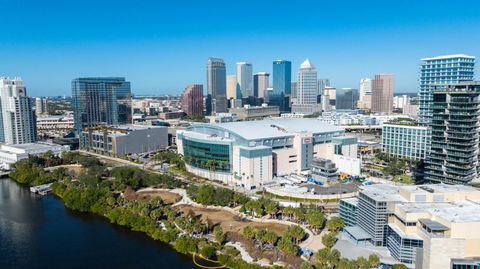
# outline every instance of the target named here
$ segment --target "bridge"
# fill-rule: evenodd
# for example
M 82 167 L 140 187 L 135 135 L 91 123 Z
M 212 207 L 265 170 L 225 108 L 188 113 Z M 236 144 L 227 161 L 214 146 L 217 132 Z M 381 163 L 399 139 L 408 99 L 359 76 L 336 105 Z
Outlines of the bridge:
M 342 125 L 338 126 L 341 127 L 345 129 L 347 131 L 363 131 L 361 132 L 370 131 L 381 131 L 382 129 L 382 125 Z

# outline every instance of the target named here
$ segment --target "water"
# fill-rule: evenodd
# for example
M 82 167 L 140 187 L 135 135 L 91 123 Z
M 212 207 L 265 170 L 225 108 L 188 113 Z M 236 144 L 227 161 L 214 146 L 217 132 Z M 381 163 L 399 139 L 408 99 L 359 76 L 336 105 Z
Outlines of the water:
M 155 241 L 141 233 L 133 232 L 126 228 L 110 224 L 107 219 L 92 214 L 75 212 L 65 208 L 60 200 L 52 196 L 39 197 L 31 194 L 27 188 L 19 185 L 9 179 L 0 179 L 0 269 L 43 268 L 53 269 L 58 268 L 86 269 L 107 268 L 165 268 L 186 269 L 197 268 L 192 262 L 191 256 L 180 255 L 168 246 Z

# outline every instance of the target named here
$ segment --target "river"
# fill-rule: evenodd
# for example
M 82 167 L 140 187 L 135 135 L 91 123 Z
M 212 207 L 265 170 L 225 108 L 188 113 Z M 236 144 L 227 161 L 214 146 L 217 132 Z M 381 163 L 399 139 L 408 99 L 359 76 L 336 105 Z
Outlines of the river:
M 27 188 L 19 185 L 10 179 L 0 179 L 0 269 L 19 269 L 26 268 L 30 269 L 79 268 L 85 269 L 110 268 L 161 268 L 188 269 L 197 268 L 192 262 L 191 257 L 179 254 L 170 247 L 154 240 L 141 233 L 133 232 L 126 228 L 110 224 L 107 219 L 92 214 L 76 212 L 66 209 L 61 201 L 52 195 L 41 197 L 31 194 Z

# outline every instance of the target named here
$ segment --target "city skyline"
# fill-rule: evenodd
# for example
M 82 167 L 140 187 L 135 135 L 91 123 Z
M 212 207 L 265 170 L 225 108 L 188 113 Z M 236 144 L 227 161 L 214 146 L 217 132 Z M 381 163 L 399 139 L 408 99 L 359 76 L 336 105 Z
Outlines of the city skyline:
M 236 61 L 248 61 L 254 66 L 253 73 L 262 71 L 272 73 L 271 62 L 278 59 L 290 60 L 293 66 L 299 66 L 306 57 L 317 64 L 319 77 L 331 79 L 332 86 L 357 88 L 359 79 L 379 73 L 395 73 L 397 92 L 418 92 L 418 70 L 421 58 L 449 54 L 480 55 L 480 50 L 475 44 L 476 35 L 472 35 L 480 26 L 480 21 L 474 10 L 479 4 L 473 1 L 464 1 L 465 5 L 443 5 L 437 1 L 423 1 L 412 6 L 407 3 L 377 5 L 373 2 L 361 3 L 351 2 L 345 6 L 332 3 L 310 3 L 311 7 L 335 11 L 305 18 L 305 6 L 270 5 L 271 11 L 261 16 L 247 9 L 248 2 L 237 11 L 245 15 L 245 20 L 235 20 L 228 16 L 230 5 L 214 1 L 207 3 L 192 3 L 188 9 L 174 4 L 143 3 L 135 6 L 119 3 L 114 6 L 108 0 L 97 5 L 95 10 L 88 9 L 89 3 L 71 8 L 70 4 L 56 1 L 41 4 L 34 2 L 14 3 L 10 1 L 3 4 L 4 8 L 11 10 L 21 9 L 26 20 L 16 20 L 14 12 L 5 14 L 3 35 L 0 44 L 0 55 L 6 64 L 2 65 L 3 75 L 12 77 L 19 76 L 24 80 L 32 96 L 68 95 L 71 78 L 90 76 L 116 76 L 127 77 L 132 83 L 132 91 L 137 94 L 180 94 L 185 86 L 192 83 L 206 84 L 204 73 L 204 60 L 211 56 L 225 59 L 227 74 L 234 74 Z M 194 25 L 173 14 L 208 16 L 210 11 L 214 11 L 220 20 L 202 20 L 202 24 Z M 92 21 L 79 23 L 74 18 L 86 12 Z M 109 20 L 106 13 L 127 17 L 126 21 Z M 366 11 L 382 15 L 355 19 L 358 14 Z M 289 20 L 273 20 L 276 14 L 289 13 Z M 426 15 L 426 10 L 430 14 L 448 13 L 449 16 Z M 456 42 L 467 37 L 470 42 Z

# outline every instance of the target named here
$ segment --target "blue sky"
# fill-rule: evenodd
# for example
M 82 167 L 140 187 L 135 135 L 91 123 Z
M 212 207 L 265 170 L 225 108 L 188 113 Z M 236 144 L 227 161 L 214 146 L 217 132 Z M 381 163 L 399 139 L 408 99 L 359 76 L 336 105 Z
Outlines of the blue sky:
M 335 87 L 358 87 L 359 78 L 372 76 L 376 73 L 396 73 L 395 92 L 417 91 L 419 58 L 454 53 L 464 53 L 480 57 L 480 1 L 449 1 L 443 0 L 429 1 L 331 1 L 235 0 L 134 1 L 86 0 L 0 0 L 1 15 L 0 50 L 0 76 L 21 76 L 27 85 L 30 95 L 70 95 L 71 78 L 83 76 L 125 76 L 132 84 L 132 91 L 137 94 L 177 94 L 189 83 L 205 83 L 205 67 L 208 56 L 225 58 L 228 73 L 233 75 L 235 61 L 252 61 L 254 70 L 271 72 L 272 60 L 283 59 L 292 60 L 294 79 L 301 62 L 307 57 L 315 64 L 320 78 L 330 78 Z

